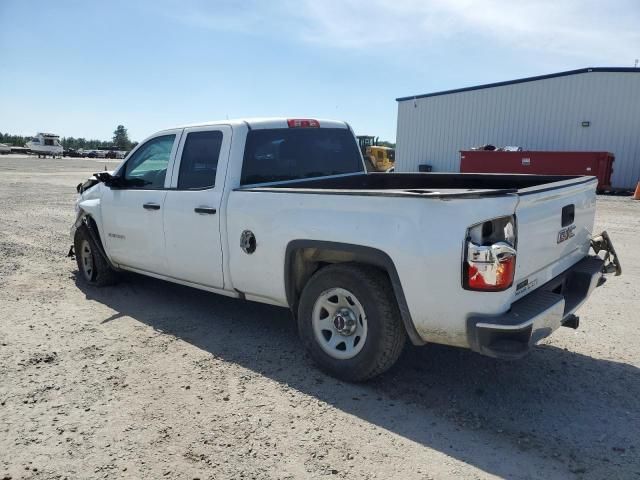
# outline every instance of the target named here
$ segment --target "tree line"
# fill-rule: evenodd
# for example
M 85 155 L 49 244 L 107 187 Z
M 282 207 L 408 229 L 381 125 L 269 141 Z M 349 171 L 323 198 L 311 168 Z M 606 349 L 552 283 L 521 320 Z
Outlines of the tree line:
M 77 149 L 90 150 L 105 149 L 122 150 L 126 151 L 130 150 L 137 145 L 137 142 L 132 142 L 129 137 L 127 129 L 122 125 L 118 125 L 113 134 L 112 140 L 104 140 L 69 137 L 61 137 L 60 142 L 65 149 Z M 33 137 L 29 136 L 14 135 L 9 133 L 4 133 L 0 132 L 0 143 L 4 143 L 13 146 L 23 146 Z

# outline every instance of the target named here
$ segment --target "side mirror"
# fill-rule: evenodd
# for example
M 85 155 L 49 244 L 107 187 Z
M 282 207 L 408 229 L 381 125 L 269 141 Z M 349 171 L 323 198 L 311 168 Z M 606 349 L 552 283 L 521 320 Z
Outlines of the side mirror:
M 95 178 L 106 186 L 111 187 L 119 188 L 124 186 L 124 182 L 122 177 L 118 176 L 114 176 L 107 172 L 100 172 L 94 174 Z

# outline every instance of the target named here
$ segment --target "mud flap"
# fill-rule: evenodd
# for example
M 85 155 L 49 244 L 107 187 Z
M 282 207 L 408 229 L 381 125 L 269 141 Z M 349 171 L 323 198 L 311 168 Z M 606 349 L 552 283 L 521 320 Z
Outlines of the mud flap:
M 591 239 L 591 247 L 598 256 L 600 252 L 604 252 L 603 261 L 604 259 L 603 273 L 608 274 L 615 273 L 615 277 L 621 275 L 622 271 L 619 259 L 607 232 L 603 231 L 601 234 L 596 236 Z

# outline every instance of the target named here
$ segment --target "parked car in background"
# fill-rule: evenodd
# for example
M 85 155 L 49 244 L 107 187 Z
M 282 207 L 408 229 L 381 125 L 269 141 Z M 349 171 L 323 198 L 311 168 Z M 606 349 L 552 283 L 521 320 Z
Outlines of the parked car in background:
M 125 158 L 128 152 L 129 151 L 119 150 L 116 148 L 114 148 L 107 151 L 106 152 L 105 158 L 112 159 L 121 159 Z
M 0 154 L 7 154 L 11 153 L 11 147 L 8 145 L 1 143 L 0 144 Z
M 63 156 L 66 157 L 76 158 L 81 156 L 80 152 L 77 151 L 77 150 L 70 148 L 69 149 L 65 149 L 63 152 Z
M 115 282 L 118 270 L 127 270 L 233 297 L 288 307 L 297 318 L 299 333 L 312 358 L 324 369 L 342 380 L 361 381 L 382 373 L 396 362 L 408 337 L 414 344 L 438 343 L 471 349 L 481 354 L 506 359 L 519 358 L 560 326 L 578 328 L 577 310 L 604 280 L 603 274 L 621 271 L 607 232 L 594 236 L 596 177 L 425 173 L 368 173 L 350 125 L 340 121 L 305 119 L 251 119 L 216 122 L 160 131 L 139 144 L 113 173 L 102 172 L 78 188 L 77 213 L 71 232 L 80 277 L 90 285 L 103 286 Z

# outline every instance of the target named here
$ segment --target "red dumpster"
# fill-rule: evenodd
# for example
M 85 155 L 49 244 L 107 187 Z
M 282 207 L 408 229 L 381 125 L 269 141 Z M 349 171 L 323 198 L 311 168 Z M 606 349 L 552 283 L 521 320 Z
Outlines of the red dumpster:
M 561 175 L 592 175 L 598 178 L 597 191 L 610 190 L 613 167 L 614 155 L 609 152 L 571 151 L 522 151 L 518 152 L 506 151 L 466 150 L 461 152 L 460 173 L 503 173 Z

